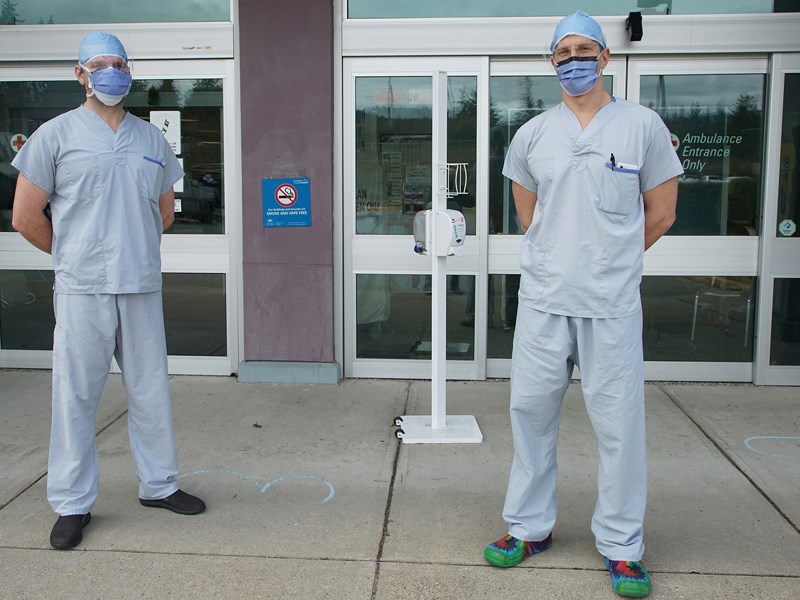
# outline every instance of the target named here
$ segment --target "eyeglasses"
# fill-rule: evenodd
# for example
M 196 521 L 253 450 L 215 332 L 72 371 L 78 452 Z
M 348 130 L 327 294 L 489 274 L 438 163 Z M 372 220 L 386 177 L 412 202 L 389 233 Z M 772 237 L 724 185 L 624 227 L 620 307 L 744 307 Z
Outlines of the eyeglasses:
M 556 48 L 553 55 L 557 62 L 569 58 L 574 55 L 580 57 L 597 56 L 602 50 L 599 44 L 595 42 L 596 43 L 583 43 L 572 46 L 567 45 Z
M 128 73 L 131 71 L 128 65 L 123 59 L 113 57 L 103 58 L 102 57 L 93 59 L 82 66 L 91 73 L 103 69 L 112 68 Z

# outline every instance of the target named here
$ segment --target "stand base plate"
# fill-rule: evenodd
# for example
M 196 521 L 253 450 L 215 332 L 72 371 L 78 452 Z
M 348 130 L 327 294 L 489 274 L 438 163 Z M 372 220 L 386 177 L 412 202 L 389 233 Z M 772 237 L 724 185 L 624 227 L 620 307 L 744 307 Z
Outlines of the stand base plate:
M 406 444 L 439 443 L 483 443 L 483 437 L 474 416 L 468 415 L 447 415 L 445 419 L 445 427 L 437 429 L 432 429 L 432 416 L 404 416 L 396 418 L 396 424 L 401 428 L 396 431 L 396 436 Z

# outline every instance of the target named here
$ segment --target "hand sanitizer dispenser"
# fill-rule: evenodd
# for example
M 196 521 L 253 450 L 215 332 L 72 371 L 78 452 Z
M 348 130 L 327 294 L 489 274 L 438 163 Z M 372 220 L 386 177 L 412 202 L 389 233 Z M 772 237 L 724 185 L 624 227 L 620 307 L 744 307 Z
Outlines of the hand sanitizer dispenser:
M 427 255 L 431 244 L 432 234 L 430 223 L 432 210 L 425 210 L 416 213 L 413 224 L 413 233 L 415 242 L 414 251 L 419 254 Z
M 455 210 L 449 209 L 442 211 L 437 211 L 435 218 L 435 235 L 436 245 L 435 252 L 436 256 L 462 255 L 464 251 L 463 245 L 466 234 L 466 224 L 465 219 L 462 213 Z
M 442 211 L 425 210 L 417 213 L 414 220 L 413 229 L 415 242 L 414 251 L 420 254 L 427 255 L 433 250 L 434 255 L 444 257 L 451 255 L 463 255 L 463 245 L 466 234 L 466 223 L 463 214 L 455 210 L 449 209 Z M 434 227 L 435 231 L 436 247 L 432 249 L 433 243 Z

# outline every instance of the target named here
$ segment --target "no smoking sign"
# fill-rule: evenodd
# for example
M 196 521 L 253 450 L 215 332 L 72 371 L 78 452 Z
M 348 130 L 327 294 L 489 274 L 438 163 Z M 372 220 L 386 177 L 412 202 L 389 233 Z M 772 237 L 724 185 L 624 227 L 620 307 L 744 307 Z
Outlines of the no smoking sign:
M 306 178 L 288 178 L 284 179 L 262 179 L 262 195 L 263 223 L 264 227 L 303 227 L 311 225 L 310 204 L 310 180 Z
M 275 194 L 275 198 L 278 204 L 285 207 L 293 206 L 297 200 L 297 190 L 292 184 L 281 184 L 276 189 Z

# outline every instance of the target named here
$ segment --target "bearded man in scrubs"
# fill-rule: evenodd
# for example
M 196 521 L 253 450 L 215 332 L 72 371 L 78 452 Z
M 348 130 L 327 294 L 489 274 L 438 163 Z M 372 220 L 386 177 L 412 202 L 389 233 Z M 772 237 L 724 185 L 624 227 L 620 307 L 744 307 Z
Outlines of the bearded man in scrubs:
M 522 125 L 509 147 L 502 173 L 511 180 L 515 206 L 524 234 L 520 256 L 521 281 L 512 360 L 510 409 L 514 454 L 503 514 L 509 534 L 486 547 L 484 557 L 494 566 L 509 567 L 550 547 L 556 518 L 556 447 L 560 409 L 575 365 L 579 367 L 584 401 L 596 436 L 599 455 L 597 501 L 591 525 L 596 547 L 610 571 L 613 590 L 622 596 L 643 597 L 651 591 L 651 578 L 640 562 L 644 551 L 643 528 L 647 488 L 641 300 L 639 290 L 645 252 L 673 225 L 681 164 L 672 146 L 670 133 L 656 112 L 610 95 L 604 90 L 602 74 L 610 55 L 601 27 L 591 16 L 579 11 L 561 19 L 552 38 L 550 59 L 562 86 L 562 103 Z
M 117 36 L 95 31 L 81 41 L 75 75 L 87 94 L 83 105 L 47 122 L 31 135 L 12 163 L 20 172 L 13 206 L 13 225 L 32 245 L 52 255 L 55 275 L 54 306 L 56 321 L 53 346 L 52 395 L 52 422 L 46 494 L 57 517 L 49 542 L 57 549 L 72 548 L 81 542 L 83 529 L 90 521 L 99 486 L 99 468 L 95 437 L 95 417 L 113 355 L 119 364 L 128 400 L 129 439 L 139 482 L 139 501 L 143 506 L 165 508 L 180 514 L 198 514 L 206 508 L 202 500 L 180 490 L 175 480 L 179 468 L 174 441 L 161 294 L 160 235 L 174 222 L 174 184 L 184 175 L 181 166 L 159 129 L 127 112 L 122 103 L 132 84 L 127 54 Z M 44 212 L 49 202 L 51 219 Z

